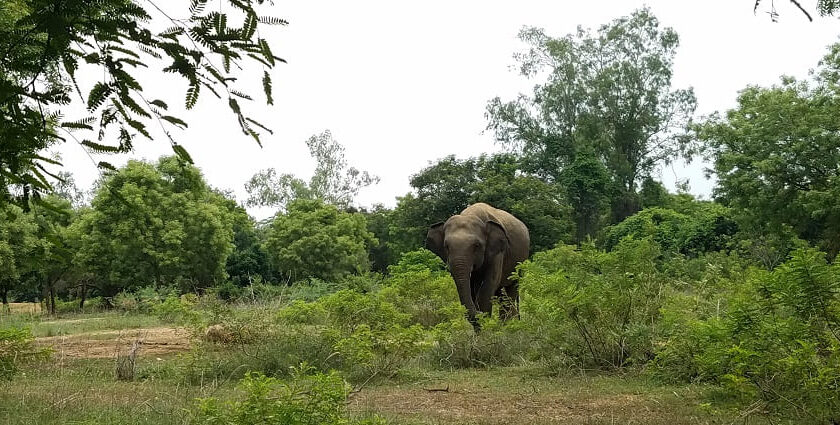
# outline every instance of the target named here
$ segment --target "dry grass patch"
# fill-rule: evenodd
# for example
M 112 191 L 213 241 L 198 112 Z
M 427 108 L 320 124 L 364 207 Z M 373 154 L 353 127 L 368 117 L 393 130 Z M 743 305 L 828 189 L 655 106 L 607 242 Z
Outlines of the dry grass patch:
M 114 358 L 116 353 L 128 350 L 135 341 L 141 341 L 141 346 L 138 352 L 138 356 L 159 356 L 188 351 L 190 347 L 189 332 L 183 328 L 163 327 L 156 327 L 114 331 L 104 331 L 90 332 L 66 336 L 42 337 L 36 339 L 36 343 L 41 346 L 52 347 L 56 360 L 60 361 L 64 358 Z

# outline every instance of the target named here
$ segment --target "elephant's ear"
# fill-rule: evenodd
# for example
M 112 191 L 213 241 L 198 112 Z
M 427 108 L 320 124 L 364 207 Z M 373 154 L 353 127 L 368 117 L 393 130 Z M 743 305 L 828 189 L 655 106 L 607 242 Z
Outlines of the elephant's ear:
M 502 225 L 495 221 L 491 220 L 486 223 L 487 243 L 486 254 L 488 257 L 492 257 L 500 253 L 506 252 L 509 248 L 510 242 L 506 231 Z
M 446 262 L 446 258 L 444 258 L 443 246 L 444 242 L 444 222 L 440 222 L 432 225 L 428 231 L 425 243 L 426 248 L 433 252 Z

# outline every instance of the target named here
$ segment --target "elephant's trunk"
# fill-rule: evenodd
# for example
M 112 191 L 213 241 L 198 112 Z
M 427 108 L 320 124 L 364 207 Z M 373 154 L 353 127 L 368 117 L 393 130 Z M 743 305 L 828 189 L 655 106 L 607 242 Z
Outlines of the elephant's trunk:
M 472 297 L 471 284 L 472 263 L 464 259 L 460 259 L 450 262 L 450 267 L 451 273 L 455 282 L 461 304 L 467 309 L 468 320 L 475 326 L 476 309 L 475 302 Z

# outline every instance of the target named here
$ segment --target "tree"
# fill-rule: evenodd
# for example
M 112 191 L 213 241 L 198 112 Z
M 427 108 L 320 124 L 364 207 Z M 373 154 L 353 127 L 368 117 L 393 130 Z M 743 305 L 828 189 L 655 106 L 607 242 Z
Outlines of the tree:
M 411 177 L 411 184 L 417 193 L 398 198 L 397 206 L 391 215 L 389 242 L 395 259 L 404 252 L 419 248 L 422 244 L 429 226 L 459 213 L 471 203 L 484 202 L 513 213 L 531 229 L 531 249 L 535 251 L 551 248 L 559 241 L 566 240 L 571 232 L 571 224 L 567 218 L 571 215 L 559 186 L 522 172 L 519 157 L 508 154 L 495 154 L 461 160 L 449 155 Z
M 504 102 L 499 98 L 492 99 L 487 106 L 488 129 L 493 131 L 498 142 L 523 154 L 529 170 L 556 183 L 562 180 L 563 171 L 581 154 L 596 153 L 608 171 L 612 187 L 612 221 L 616 223 L 639 209 L 637 186 L 658 163 L 672 159 L 679 151 L 679 135 L 695 109 L 696 102 L 692 90 L 671 90 L 673 59 L 680 40 L 672 28 L 662 28 L 648 9 L 640 9 L 629 16 L 617 19 L 594 32 L 579 28 L 577 33 L 554 39 L 538 28 L 524 28 L 519 37 L 531 46 L 529 51 L 515 55 L 522 75 L 530 78 L 543 77 L 547 79 L 536 86 L 532 96 L 521 94 L 516 100 Z
M 232 219 L 217 195 L 208 188 L 199 170 L 175 157 L 163 157 L 155 165 L 138 161 L 132 161 L 102 182 L 92 202 L 92 208 L 84 212 L 76 224 L 81 238 L 77 261 L 99 278 L 98 286 L 103 296 L 111 296 L 123 289 L 130 289 L 145 285 L 179 285 L 184 289 L 208 287 L 224 279 L 227 259 L 233 249 Z
M 0 205 L 0 298 L 4 306 L 8 306 L 8 292 L 15 289 L 21 284 L 21 276 L 31 269 L 29 262 L 37 248 L 38 240 L 36 236 L 37 226 L 31 215 L 24 213 L 21 208 L 15 205 Z
M 377 242 L 368 229 L 363 214 L 343 212 L 333 205 L 326 204 L 319 200 L 298 199 L 289 203 L 286 212 L 277 215 L 269 228 L 265 245 L 269 258 L 277 273 L 292 281 L 310 278 L 317 278 L 329 281 L 337 280 L 352 274 L 369 270 L 368 247 Z
M 785 226 L 791 226 L 800 238 L 819 245 L 833 256 L 840 250 L 840 168 L 840 127 L 836 119 L 840 110 L 840 91 L 836 83 L 840 74 L 840 44 L 834 44 L 821 62 L 811 81 L 800 81 L 790 77 L 783 77 L 781 83 L 768 88 L 748 87 L 739 94 L 737 107 L 723 115 L 716 113 L 696 128 L 701 150 L 713 163 L 718 182 L 714 194 L 719 200 L 735 209 L 744 227 L 756 229 L 759 233 L 782 233 Z
M 569 166 L 564 168 L 560 176 L 560 184 L 564 187 L 567 198 L 571 206 L 572 212 L 576 227 L 575 239 L 578 243 L 589 237 L 593 237 L 608 214 L 610 195 L 610 181 L 607 169 L 592 155 L 578 155 Z
M 51 314 L 55 314 L 55 302 L 57 286 L 67 275 L 72 270 L 74 253 L 70 250 L 74 240 L 77 236 L 69 226 L 74 218 L 74 212 L 71 203 L 66 199 L 51 195 L 32 206 L 31 214 L 37 226 L 36 235 L 38 242 L 30 258 L 29 278 L 40 291 L 47 303 L 48 310 Z
M 230 194 L 220 193 L 218 202 L 225 208 L 230 216 L 232 224 L 234 248 L 227 260 L 226 271 L 228 276 L 234 284 L 241 286 L 248 284 L 253 277 L 259 277 L 265 280 L 269 280 L 273 277 L 268 262 L 268 258 L 263 246 L 265 235 L 264 229 L 258 227 L 253 217 L 249 216 L 244 208 L 236 202 Z
M 20 187 L 23 199 L 49 189 L 47 165 L 59 163 L 40 154 L 44 149 L 70 139 L 97 153 L 130 152 L 137 136 L 152 139 L 152 125 L 160 126 L 178 156 L 190 162 L 189 154 L 169 135 L 172 127 L 186 127 L 187 123 L 167 113 L 167 101 L 150 97 L 138 82 L 139 68 L 154 68 L 157 61 L 159 75 L 176 74 L 185 79 L 188 86 L 184 103 L 188 110 L 195 106 L 203 87 L 220 99 L 224 97 L 243 132 L 259 141 L 258 129 L 269 130 L 244 114 L 238 99 L 252 99 L 236 88 L 237 73 L 249 60 L 264 67 L 263 84 L 267 102 L 272 103 L 270 69 L 281 59 L 273 54 L 268 43 L 257 30 L 261 25 L 287 23 L 281 19 L 261 16 L 253 1 L 229 0 L 207 9 L 208 0 L 194 0 L 178 4 L 190 8 L 185 17 L 174 17 L 153 1 L 139 3 L 132 0 L 71 1 L 33 0 L 7 0 L 0 11 L 0 138 L 0 147 L 0 202 L 7 202 L 11 195 L 10 186 Z M 76 93 L 88 108 L 87 115 L 68 117 L 64 109 Z M 94 71 L 104 77 L 82 93 L 82 86 L 76 78 L 77 73 Z M 159 33 L 152 30 L 164 20 L 172 25 Z M 113 169 L 107 162 L 99 162 L 102 168 Z M 77 138 L 73 131 L 86 132 Z M 237 27 L 234 23 L 235 17 L 240 17 Z M 256 0 L 261 6 L 265 0 Z
M 296 199 L 316 199 L 345 209 L 351 206 L 360 189 L 378 183 L 379 178 L 368 173 L 349 166 L 345 158 L 345 148 L 333 139 L 330 131 L 326 130 L 319 135 L 313 135 L 306 142 L 311 155 L 317 164 L 313 175 L 308 183 L 290 174 L 279 174 L 272 168 L 259 171 L 245 184 L 249 197 L 246 203 L 250 206 L 269 206 L 285 208 L 288 203 Z

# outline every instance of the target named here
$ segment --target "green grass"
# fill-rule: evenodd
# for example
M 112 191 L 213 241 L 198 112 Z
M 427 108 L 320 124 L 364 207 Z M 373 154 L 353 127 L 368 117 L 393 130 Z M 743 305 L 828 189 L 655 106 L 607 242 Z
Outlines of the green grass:
M 113 330 L 131 329 L 161 326 L 161 322 L 157 317 L 146 315 L 115 312 L 104 312 L 106 313 L 83 314 L 68 314 L 53 316 L 43 314 L 22 314 L 0 315 L 0 327 L 29 327 L 35 337 L 43 337 L 69 335 L 89 332 Z
M 562 376 L 542 376 L 535 367 L 522 367 L 444 370 L 412 369 L 403 371 L 393 378 L 373 380 L 359 392 L 351 394 L 348 407 L 352 414 L 363 417 L 377 413 L 396 425 L 451 425 L 458 424 L 491 425 L 514 423 L 549 424 L 730 424 L 769 424 L 767 416 L 739 417 L 738 410 L 715 398 L 718 393 L 715 387 L 696 385 L 663 385 L 638 374 L 591 374 L 570 372 Z M 237 379 L 215 378 L 202 374 L 202 379 L 187 379 L 188 355 L 144 356 L 140 355 L 137 366 L 137 380 L 122 383 L 114 378 L 114 359 L 53 359 L 45 363 L 27 367 L 9 383 L 0 383 L 0 424 L 186 424 L 198 397 L 231 397 Z M 0 325 L 29 326 L 39 336 L 157 326 L 161 324 L 155 317 L 104 313 L 83 315 L 70 315 L 63 318 L 0 316 Z M 219 347 L 213 350 L 219 360 L 242 361 L 236 349 Z M 775 424 L 802 423 L 772 418 Z

